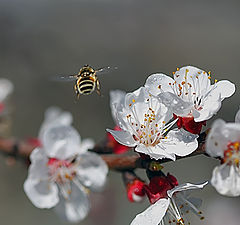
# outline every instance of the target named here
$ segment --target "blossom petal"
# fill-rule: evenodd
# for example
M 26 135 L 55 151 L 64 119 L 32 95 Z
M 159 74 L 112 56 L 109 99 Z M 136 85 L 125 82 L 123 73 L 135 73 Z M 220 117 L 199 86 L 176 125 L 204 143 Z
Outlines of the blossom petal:
M 117 120 L 116 116 L 119 109 L 123 108 L 125 102 L 125 98 L 126 92 L 119 90 L 113 90 L 115 91 L 110 91 L 110 105 L 113 119 L 114 119 L 116 124 L 117 124 Z
M 33 204 L 34 205 L 39 208 L 51 208 L 55 206 L 58 202 L 59 200 L 58 193 L 58 189 L 56 185 L 57 184 L 51 183 L 50 184 L 48 180 L 45 180 L 35 179 L 28 177 L 24 183 L 24 190 L 26 194 Z
M 215 157 L 223 157 L 224 151 L 227 150 L 227 146 L 229 142 L 233 142 L 238 141 L 240 140 L 240 127 L 238 123 L 227 123 L 220 119 L 216 119 L 218 120 L 215 120 L 209 133 L 207 137 L 206 147 L 206 151 L 210 156 Z
M 42 139 L 44 149 L 48 157 L 62 159 L 66 159 L 71 157 L 77 154 L 81 153 L 80 142 L 80 136 L 76 130 L 71 126 L 67 126 L 61 125 L 59 126 L 53 127 L 49 129 L 47 129 L 43 136 L 43 141 Z
M 240 170 L 234 165 L 229 166 L 224 164 L 223 165 L 214 168 L 211 181 L 211 183 L 220 194 L 227 196 L 232 196 L 237 197 L 235 196 L 240 196 Z
M 216 93 L 216 92 L 214 93 L 210 93 L 203 102 L 202 109 L 200 110 L 193 110 L 192 114 L 193 114 L 195 123 L 196 122 L 199 122 L 204 121 L 209 119 L 218 112 L 221 106 L 221 98 L 220 93 Z
M 108 132 L 112 134 L 112 135 L 115 139 L 117 141 L 121 144 L 129 147 L 133 147 L 136 146 L 136 142 L 133 138 L 131 134 L 132 133 L 130 133 L 126 131 L 117 131 L 109 129 L 106 129 L 107 131 Z
M 240 123 L 240 108 L 236 114 L 235 119 L 236 124 L 237 123 Z
M 144 211 L 136 216 L 132 222 L 131 221 L 131 225 L 158 225 L 165 215 L 167 210 L 170 203 L 170 199 L 167 199 L 163 198 L 159 200 L 154 204 L 153 204 Z
M 193 189 L 202 189 L 206 184 L 207 186 L 208 182 L 205 182 L 201 184 L 197 184 L 185 183 L 175 187 L 176 188 L 170 189 L 172 190 L 167 191 L 167 193 L 169 197 L 169 198 L 173 198 L 172 197 L 175 192 L 179 192 Z
M 176 129 L 169 131 L 169 133 L 167 135 L 167 139 L 164 140 L 164 143 L 163 143 L 166 148 L 166 150 L 168 153 L 175 154 L 179 156 L 185 156 L 190 154 L 197 149 L 198 145 L 198 140 L 197 142 L 198 135 L 192 134 L 188 132 L 183 129 Z
M 0 78 L 0 102 L 4 101 L 7 97 L 9 95 L 13 92 L 14 87 L 12 82 L 7 79 L 3 78 Z
M 88 150 L 93 148 L 95 144 L 93 140 L 89 138 L 87 139 L 82 140 L 81 145 L 80 143 L 81 154 L 88 151 Z
M 193 107 L 193 103 L 186 101 L 174 94 L 169 92 L 165 92 L 158 95 L 158 97 L 163 103 L 164 104 L 172 110 L 173 112 L 174 113 L 179 116 L 188 116 L 188 115 Z
M 45 115 L 44 120 L 40 128 L 39 135 L 39 139 L 42 140 L 44 131 L 54 126 L 65 125 L 71 125 L 73 118 L 71 113 L 66 111 L 62 111 L 59 107 L 53 106 L 51 107 L 50 107 L 45 111 Z
M 58 195 L 58 190 L 55 184 L 49 182 L 48 173 L 48 169 L 46 165 L 48 160 L 43 150 L 44 149 L 37 148 L 35 149 L 34 149 L 30 156 L 31 164 L 29 168 L 29 171 L 28 176 L 24 184 L 24 190 L 26 194 L 31 201 L 36 207 L 41 208 L 50 208 L 56 205 L 59 200 Z
M 59 204 L 58 203 L 54 209 L 59 216 L 61 218 L 66 221 L 72 222 L 74 223 L 78 222 L 82 220 L 88 215 L 90 207 L 90 204 L 87 193 L 81 185 L 73 183 L 72 187 L 72 191 L 68 199 L 65 199 L 61 196 Z
M 222 101 L 225 98 L 227 98 L 233 95 L 235 91 L 235 85 L 229 81 L 227 80 L 220 80 L 222 81 L 218 81 L 215 85 L 215 90 L 213 91 L 216 91 L 220 93 Z
M 101 191 L 106 181 L 108 170 L 108 168 L 106 164 L 102 159 L 101 157 L 94 153 L 87 152 L 85 153 L 80 155 L 79 159 L 79 163 L 77 167 L 77 172 L 78 178 L 83 185 L 88 188 L 94 191 Z
M 161 93 L 164 92 L 172 92 L 173 94 L 173 90 L 170 84 L 172 84 L 174 81 L 171 77 L 161 73 L 157 73 L 149 76 L 146 81 L 145 86 L 152 95 L 156 96 Z
M 157 160 L 165 158 L 170 158 L 168 159 L 174 160 L 176 159 L 175 155 L 172 153 L 168 153 L 170 152 L 166 151 L 166 147 L 165 149 L 162 145 L 148 146 L 146 146 L 142 144 L 139 144 L 135 149 L 135 151 L 139 153 L 143 153 L 148 155 L 152 158 Z

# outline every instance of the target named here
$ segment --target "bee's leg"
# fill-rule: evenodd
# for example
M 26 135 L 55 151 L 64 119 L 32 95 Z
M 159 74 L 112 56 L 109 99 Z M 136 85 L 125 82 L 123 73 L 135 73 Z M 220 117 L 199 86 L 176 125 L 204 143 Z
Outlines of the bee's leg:
M 100 87 L 100 83 L 98 79 L 96 82 L 96 89 L 97 87 L 96 91 L 99 96 L 103 96 L 101 94 Z
M 77 88 L 77 85 L 74 85 L 74 89 L 77 96 L 77 101 L 79 99 L 80 95 L 80 94 Z

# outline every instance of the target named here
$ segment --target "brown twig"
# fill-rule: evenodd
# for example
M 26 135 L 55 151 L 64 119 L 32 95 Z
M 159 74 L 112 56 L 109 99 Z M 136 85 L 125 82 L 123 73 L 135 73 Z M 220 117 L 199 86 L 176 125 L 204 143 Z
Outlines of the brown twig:
M 144 158 L 145 157 L 141 157 L 137 154 L 131 154 L 133 155 L 125 154 L 101 154 L 102 159 L 106 162 L 109 168 L 109 169 L 114 170 L 122 171 L 127 170 L 133 170 L 137 168 L 148 168 L 150 162 L 154 161 L 148 157 Z M 7 139 L 3 138 L 0 138 L 0 151 L 7 154 L 7 155 L 11 156 L 16 155 L 15 154 L 17 150 L 17 156 L 19 156 L 23 158 L 28 158 L 35 147 L 35 146 L 30 143 L 26 141 L 17 141 L 16 139 L 12 138 Z M 200 136 L 198 140 L 199 141 L 199 145 L 198 149 L 191 154 L 187 156 L 183 157 L 177 157 L 177 160 L 180 159 L 192 157 L 197 155 L 204 154 L 206 155 L 205 148 L 205 144 L 206 132 L 205 132 L 200 135 Z M 93 151 L 97 149 L 98 154 L 100 152 L 102 147 L 102 153 L 105 153 L 106 149 L 106 148 L 103 147 L 105 146 L 97 145 L 98 147 L 91 150 L 92 151 Z M 159 163 L 165 163 L 171 161 L 170 159 L 161 159 L 163 160 L 158 160 Z

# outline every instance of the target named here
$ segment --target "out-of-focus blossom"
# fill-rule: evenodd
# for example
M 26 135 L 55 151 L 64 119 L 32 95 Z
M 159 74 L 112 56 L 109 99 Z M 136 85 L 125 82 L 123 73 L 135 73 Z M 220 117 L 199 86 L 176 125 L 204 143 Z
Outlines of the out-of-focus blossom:
M 236 124 L 237 123 L 240 123 L 240 108 L 236 114 L 235 119 Z
M 119 106 L 115 112 L 115 117 L 119 127 L 123 130 L 118 131 L 107 129 L 119 143 L 129 147 L 134 147 L 137 152 L 146 154 L 155 159 L 168 158 L 175 160 L 176 156 L 174 155 L 183 156 L 190 154 L 197 148 L 198 144 L 196 139 L 198 136 L 189 133 L 183 130 L 176 129 L 170 130 L 170 129 L 176 122 L 176 120 L 169 122 L 172 118 L 172 111 L 168 109 L 165 105 L 161 103 L 159 99 L 149 94 L 145 88 L 142 87 L 132 93 L 126 94 L 124 100 L 120 108 Z
M 13 91 L 14 89 L 13 83 L 9 80 L 4 78 L 0 78 L 0 100 L 1 104 Z
M 231 96 L 235 91 L 235 85 L 227 80 L 219 81 L 215 80 L 214 84 L 211 84 L 211 74 L 192 66 L 186 66 L 174 72 L 174 79 L 164 74 L 154 74 L 148 77 L 145 85 L 148 89 L 150 93 L 156 96 L 161 96 L 163 103 L 172 108 L 174 114 L 180 118 L 178 126 L 183 128 L 192 133 L 196 134 L 200 133 L 202 126 L 205 125 L 205 121 L 211 118 L 215 114 L 217 113 L 221 106 L 221 101 L 226 98 Z
M 216 189 L 220 194 L 230 196 L 240 196 L 240 169 L 239 165 L 240 161 L 240 123 L 227 123 L 220 119 L 219 119 L 214 122 L 212 127 L 207 137 L 206 151 L 210 156 L 215 157 L 220 157 L 222 160 L 222 164 L 214 168 L 212 176 L 211 183 Z
M 201 202 L 199 199 L 193 198 L 187 195 L 185 191 L 193 189 L 199 189 L 204 187 L 208 182 L 198 185 L 187 183 L 177 186 L 177 182 L 176 178 L 169 174 L 168 177 L 155 177 L 151 179 L 149 186 L 147 190 L 150 197 L 150 200 L 153 204 L 144 211 L 136 216 L 130 225 L 160 225 L 175 223 L 184 225 L 185 223 L 183 217 L 183 215 L 188 213 L 191 210 L 198 215 L 199 215 L 200 219 L 203 219 L 202 213 L 196 208 L 200 206 Z M 153 201 L 153 196 L 157 197 L 155 201 Z
M 89 139 L 81 142 L 80 137 L 76 130 L 70 126 L 59 125 L 48 129 L 43 133 L 43 147 L 35 149 L 30 156 L 31 164 L 29 170 L 28 176 L 24 184 L 24 190 L 28 197 L 35 206 L 39 208 L 50 208 L 55 207 L 55 209 L 61 217 L 71 222 L 77 222 L 85 218 L 89 212 L 90 204 L 88 198 L 89 190 L 96 191 L 100 191 L 105 183 L 108 170 L 107 166 L 103 160 L 97 154 L 93 153 L 87 152 L 88 149 L 93 147 L 94 143 Z

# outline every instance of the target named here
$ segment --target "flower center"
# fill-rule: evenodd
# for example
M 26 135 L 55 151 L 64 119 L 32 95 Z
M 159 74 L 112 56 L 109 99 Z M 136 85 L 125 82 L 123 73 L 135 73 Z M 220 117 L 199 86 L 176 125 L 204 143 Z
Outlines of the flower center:
M 154 146 L 160 143 L 161 139 L 165 139 L 168 138 L 163 135 L 174 125 L 177 120 L 172 121 L 172 122 L 167 124 L 167 126 L 165 121 L 159 121 L 159 119 L 156 119 L 156 113 L 150 106 L 145 114 L 138 117 L 134 104 L 129 104 L 131 110 L 131 114 L 128 114 L 126 117 L 129 124 L 132 130 L 133 136 L 135 140 L 147 146 Z M 139 121 L 139 118 L 143 118 L 142 122 Z M 133 103 L 135 103 L 135 101 L 133 98 Z M 149 102 L 149 99 L 146 100 Z
M 76 175 L 75 164 L 75 158 L 74 158 L 71 160 L 61 160 L 54 158 L 49 158 L 47 165 L 48 166 L 49 176 L 50 181 L 55 182 L 59 187 L 62 194 L 65 198 L 68 198 L 69 194 L 71 194 L 71 182 Z
M 224 155 L 223 162 L 229 164 L 234 164 L 238 167 L 239 167 L 240 157 L 240 142 L 236 141 L 238 142 L 232 142 L 228 144 L 227 148 L 228 149 L 224 151 Z
M 198 71 L 198 75 L 193 76 L 189 74 L 189 70 L 187 69 L 186 68 L 184 78 L 182 82 L 177 82 L 176 79 L 173 83 L 169 83 L 174 93 L 185 101 L 192 102 L 195 110 L 202 110 L 204 101 L 208 95 L 215 87 L 217 80 L 215 80 L 215 84 L 209 87 L 209 83 L 207 82 L 203 82 L 204 78 L 200 79 L 199 77 L 201 76 L 205 76 L 206 78 L 210 80 L 211 78 L 211 74 L 209 71 L 208 74 L 204 71 Z M 173 74 L 175 77 L 175 79 L 181 76 L 174 72 Z M 176 70 L 179 71 L 179 69 Z

